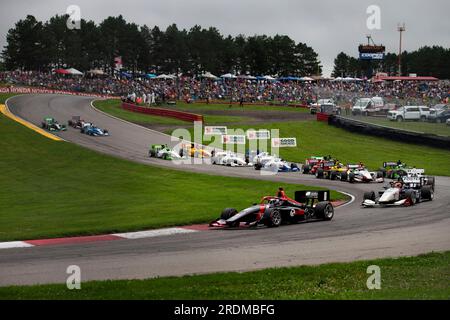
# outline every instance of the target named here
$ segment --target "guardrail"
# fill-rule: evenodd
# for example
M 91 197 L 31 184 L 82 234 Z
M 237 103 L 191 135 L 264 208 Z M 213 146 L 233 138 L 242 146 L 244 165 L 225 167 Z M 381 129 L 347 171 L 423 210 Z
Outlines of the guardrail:
M 442 149 L 450 150 L 450 137 L 442 136 L 421 132 L 411 131 L 374 124 L 352 119 L 349 119 L 341 116 L 331 115 L 328 120 L 328 124 L 354 132 L 387 138 L 391 140 L 404 142 L 436 147 Z
M 199 121 L 203 122 L 203 116 L 201 115 L 185 112 L 180 111 L 161 108 L 149 107 L 144 107 L 140 106 L 130 103 L 126 103 L 122 103 L 122 108 L 126 110 L 134 112 L 147 114 L 161 116 L 165 117 L 169 117 L 191 122 L 195 121 Z

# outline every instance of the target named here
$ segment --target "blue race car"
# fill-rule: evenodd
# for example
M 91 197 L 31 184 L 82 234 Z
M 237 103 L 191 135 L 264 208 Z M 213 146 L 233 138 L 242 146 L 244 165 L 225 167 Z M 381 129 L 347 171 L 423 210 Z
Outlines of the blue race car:
M 81 129 L 81 133 L 84 133 L 91 136 L 109 136 L 109 134 L 108 130 L 97 127 L 90 123 L 86 123 Z

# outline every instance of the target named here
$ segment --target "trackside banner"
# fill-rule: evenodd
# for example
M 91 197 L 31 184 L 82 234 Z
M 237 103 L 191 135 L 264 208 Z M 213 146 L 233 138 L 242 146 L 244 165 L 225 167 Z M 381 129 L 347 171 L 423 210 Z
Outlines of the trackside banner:
M 222 135 L 222 144 L 238 144 L 242 145 L 246 143 L 246 139 L 245 135 Z
M 295 147 L 297 146 L 297 142 L 295 137 L 291 137 L 293 138 L 273 138 L 271 139 L 272 145 L 272 147 L 276 148 L 283 147 Z
M 204 135 L 226 135 L 227 133 L 227 127 L 225 126 L 205 126 L 204 129 Z
M 62 90 L 57 90 L 41 88 L 35 88 L 15 87 L 2 87 L 4 88 L 0 88 L 0 93 L 8 93 L 31 94 L 61 94 L 81 96 L 95 97 L 99 97 L 113 99 L 118 99 L 121 97 L 112 96 L 108 95 L 104 95 L 92 93 L 78 92 Z
M 261 129 L 259 130 L 248 130 L 247 133 L 247 138 L 250 140 L 265 140 L 270 139 L 270 132 L 269 130 Z

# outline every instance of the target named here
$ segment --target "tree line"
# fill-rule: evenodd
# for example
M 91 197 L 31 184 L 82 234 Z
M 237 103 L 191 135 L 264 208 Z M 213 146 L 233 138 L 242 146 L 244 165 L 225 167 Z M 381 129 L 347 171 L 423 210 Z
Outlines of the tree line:
M 112 73 L 114 69 L 114 58 L 121 56 L 124 69 L 133 72 L 175 73 L 180 72 L 194 75 L 207 71 L 217 75 L 230 72 L 240 74 L 249 73 L 253 75 L 301 76 L 321 74 L 322 69 L 316 52 L 304 43 L 297 43 L 286 35 L 277 35 L 270 37 L 265 35 L 243 36 L 223 36 L 215 27 L 203 28 L 197 24 L 189 30 L 179 29 L 175 23 L 162 30 L 157 26 L 151 28 L 146 25 L 141 26 L 127 21 L 120 15 L 116 17 L 108 17 L 98 24 L 91 21 L 81 20 L 80 29 L 69 30 L 66 25 L 68 15 L 56 15 L 45 22 L 39 21 L 33 16 L 29 15 L 24 19 L 20 20 L 7 32 L 7 43 L 2 53 L 4 67 L 8 70 L 36 70 L 47 71 L 54 68 L 71 67 L 84 71 L 94 68 L 100 68 Z
M 401 55 L 401 67 L 402 75 L 405 76 L 414 73 L 420 76 L 433 76 L 442 79 L 450 79 L 450 48 L 445 48 L 441 46 L 424 46 L 417 50 L 410 52 L 404 51 Z M 334 60 L 334 68 L 332 76 L 336 77 L 340 76 L 347 77 L 345 76 L 358 77 L 371 76 L 371 73 L 380 72 L 384 72 L 393 75 L 397 75 L 398 69 L 398 54 L 392 53 L 386 53 L 383 61 L 374 61 L 363 60 L 350 56 L 341 51 Z

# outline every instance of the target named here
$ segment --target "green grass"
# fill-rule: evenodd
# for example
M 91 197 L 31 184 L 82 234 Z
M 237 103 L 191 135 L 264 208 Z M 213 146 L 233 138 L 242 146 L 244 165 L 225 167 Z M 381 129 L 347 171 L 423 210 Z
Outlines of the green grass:
M 145 124 L 156 124 L 179 125 L 186 125 L 187 122 L 173 118 L 164 117 L 137 113 L 122 109 L 120 100 L 110 99 L 112 100 L 98 100 L 94 102 L 94 106 L 98 109 L 119 118 L 132 122 L 140 123 Z
M 243 208 L 256 201 L 263 195 L 276 193 L 279 182 L 263 182 L 250 179 L 229 178 L 171 170 L 139 164 L 98 153 L 69 143 L 52 141 L 1 115 L 0 120 L 0 149 L 2 153 L 0 164 L 2 171 L 0 178 L 0 241 L 105 233 L 109 232 L 128 231 L 185 224 L 207 222 L 217 217 L 223 208 L 231 206 L 238 208 Z M 294 191 L 306 187 L 299 185 L 286 185 L 287 193 L 293 196 Z M 335 199 L 346 197 L 333 191 L 331 196 Z
M 361 134 L 352 133 L 342 129 L 334 127 L 322 122 L 314 121 L 301 121 L 297 122 L 288 122 L 260 124 L 250 126 L 246 125 L 238 127 L 229 125 L 228 130 L 239 128 L 244 130 L 251 129 L 279 129 L 280 137 L 297 137 L 297 148 L 280 148 L 280 155 L 287 160 L 303 163 L 306 158 L 313 155 L 332 155 L 343 163 L 355 163 L 360 161 L 373 170 L 380 168 L 385 161 L 394 161 L 401 160 L 409 165 L 426 169 L 426 174 L 450 176 L 450 151 L 443 150 L 437 148 L 399 142 Z M 193 137 L 193 129 L 189 129 L 192 137 Z M 170 134 L 171 130 L 166 132 Z
M 388 119 L 384 118 L 372 117 L 350 116 L 345 116 L 353 119 L 389 127 L 412 131 L 427 133 L 445 136 L 450 136 L 450 127 L 444 123 L 434 123 L 414 121 L 408 121 L 400 122 L 392 121 Z
M 233 272 L 191 276 L 161 278 L 141 280 L 94 281 L 82 283 L 80 290 L 69 290 L 62 284 L 47 285 L 0 287 L 0 299 L 182 299 L 215 300 L 238 299 L 446 299 L 450 299 L 450 287 L 448 281 L 450 270 L 450 252 L 445 252 L 393 259 L 381 259 L 348 263 L 337 263 L 314 266 L 305 266 L 285 268 L 275 268 L 252 272 L 238 273 Z M 370 275 L 366 273 L 368 265 L 378 265 L 381 271 L 381 289 L 369 290 L 365 284 Z
M 137 113 L 122 109 L 120 100 L 98 100 L 94 102 L 94 106 L 100 110 L 122 119 L 132 122 L 143 124 L 173 125 L 184 126 L 189 126 L 193 123 L 180 120 L 173 118 Z M 246 119 L 245 117 L 235 116 L 208 115 L 204 115 L 204 120 L 205 124 L 218 124 L 234 122 L 240 122 Z M 196 110 L 188 110 L 192 112 Z
M 18 94 L 14 93 L 0 93 L 0 103 L 3 104 L 4 104 L 7 99 Z
M 246 111 L 244 110 L 259 111 L 276 111 L 299 112 L 305 112 L 309 113 L 309 109 L 296 107 L 277 106 L 263 105 L 249 105 L 244 104 L 244 107 L 240 107 L 239 104 L 234 104 L 230 107 L 228 103 L 224 104 L 213 104 L 197 103 L 193 103 L 189 104 L 184 102 L 178 101 L 177 103 L 177 107 L 183 110 L 194 112 L 200 112 L 214 110 L 219 110 L 223 111 L 230 110 L 241 110 Z

